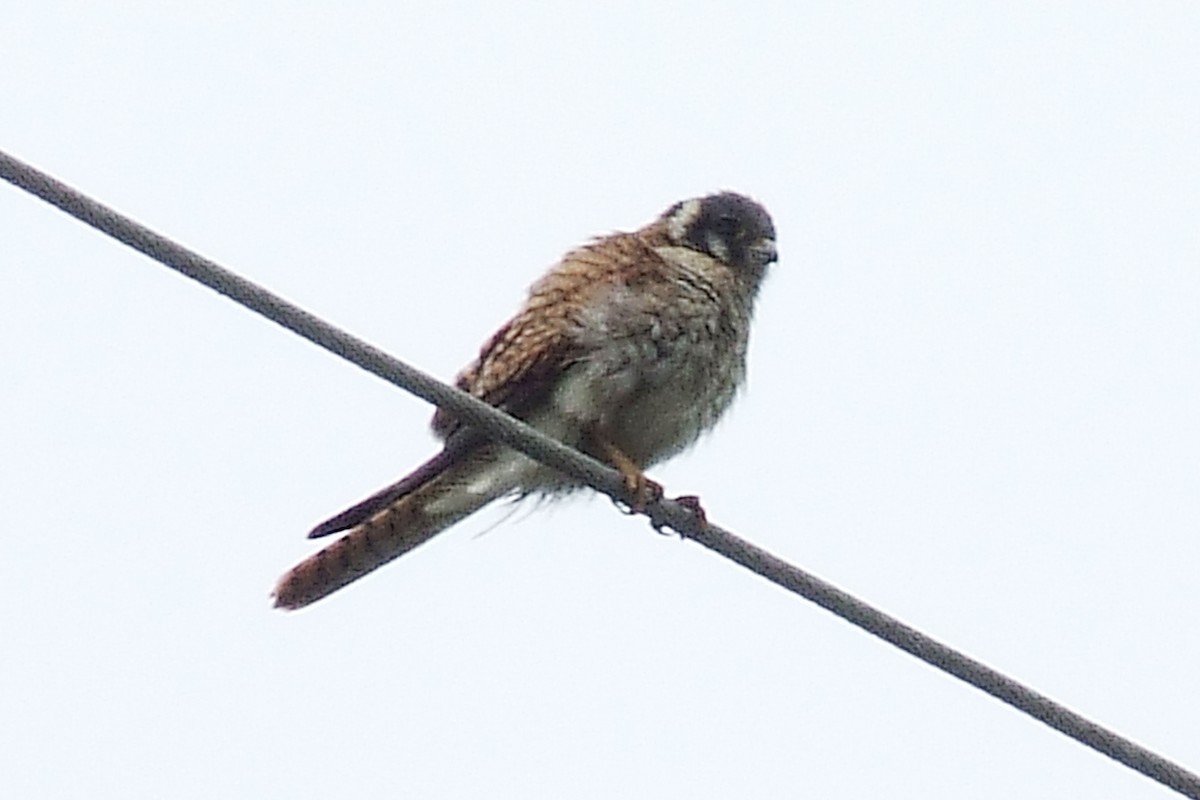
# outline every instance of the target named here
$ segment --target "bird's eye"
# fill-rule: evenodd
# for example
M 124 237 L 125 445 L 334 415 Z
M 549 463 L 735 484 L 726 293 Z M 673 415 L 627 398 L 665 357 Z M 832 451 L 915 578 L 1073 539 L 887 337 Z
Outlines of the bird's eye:
M 738 231 L 738 222 L 735 216 L 727 215 L 721 215 L 715 221 L 713 225 L 714 231 L 723 236 L 732 236 Z

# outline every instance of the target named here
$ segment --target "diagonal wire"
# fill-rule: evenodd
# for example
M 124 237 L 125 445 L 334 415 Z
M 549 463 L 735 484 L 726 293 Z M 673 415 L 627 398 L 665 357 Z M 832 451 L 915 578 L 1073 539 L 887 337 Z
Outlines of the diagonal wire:
M 0 176 L 93 227 L 222 294 L 370 372 L 454 414 L 474 428 L 623 502 L 630 499 L 617 471 L 546 436 L 493 407 L 395 359 L 384 352 L 86 196 L 37 169 L 0 151 Z M 781 586 L 813 602 L 925 662 L 952 675 L 1039 720 L 1075 740 L 1194 800 L 1200 800 L 1200 776 L 1063 706 L 1052 699 L 914 629 L 836 587 L 703 520 L 690 505 L 666 498 L 650 504 L 645 513 L 655 527 L 668 527 Z

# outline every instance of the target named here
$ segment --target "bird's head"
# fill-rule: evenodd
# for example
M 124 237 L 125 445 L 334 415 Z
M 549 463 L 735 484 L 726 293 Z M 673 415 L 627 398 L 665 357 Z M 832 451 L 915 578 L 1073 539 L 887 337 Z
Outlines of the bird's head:
M 770 216 L 760 204 L 742 195 L 729 191 L 679 202 L 664 213 L 668 238 L 675 244 L 705 253 L 727 265 L 736 272 L 746 271 L 755 278 L 759 277 L 768 264 L 777 260 L 775 229 Z

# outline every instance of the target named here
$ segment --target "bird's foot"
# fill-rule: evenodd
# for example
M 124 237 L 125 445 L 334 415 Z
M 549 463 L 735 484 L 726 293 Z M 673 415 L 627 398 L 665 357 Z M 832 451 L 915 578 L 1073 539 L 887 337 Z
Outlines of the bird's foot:
M 657 501 L 663 497 L 664 491 L 662 486 L 639 471 L 633 474 L 623 474 L 625 487 L 631 496 L 633 501 L 630 507 L 632 513 L 639 514 L 644 513 L 649 504 Z
M 701 503 L 700 498 L 696 495 L 685 495 L 674 498 L 675 501 L 689 510 L 701 527 L 707 527 L 708 523 L 706 513 Z
M 663 494 L 662 486 L 645 475 L 639 465 L 620 448 L 604 438 L 596 438 L 595 442 L 608 463 L 615 467 L 621 475 L 629 499 L 626 504 L 630 514 L 641 514 L 645 512 L 648 505 L 662 498 Z
M 613 500 L 628 515 L 644 514 L 650 504 L 662 498 L 664 493 L 663 487 L 640 472 L 629 474 L 623 472 L 624 486 L 629 496 L 629 500 Z
M 706 513 L 703 508 L 699 497 L 695 495 L 683 495 L 672 499 L 692 513 L 693 517 L 699 528 L 704 529 L 708 524 Z M 651 525 L 659 534 L 668 535 L 664 530 L 667 526 L 667 522 L 660 520 L 652 520 Z M 678 531 L 681 536 L 687 536 L 682 531 Z

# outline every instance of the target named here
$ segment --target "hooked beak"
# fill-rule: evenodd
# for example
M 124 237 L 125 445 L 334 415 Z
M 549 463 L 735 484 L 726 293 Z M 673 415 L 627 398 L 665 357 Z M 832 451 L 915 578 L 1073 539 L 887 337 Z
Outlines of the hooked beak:
M 778 260 L 778 254 L 775 239 L 765 238 L 756 242 L 750 246 L 748 253 L 752 261 L 759 266 L 764 266 Z

